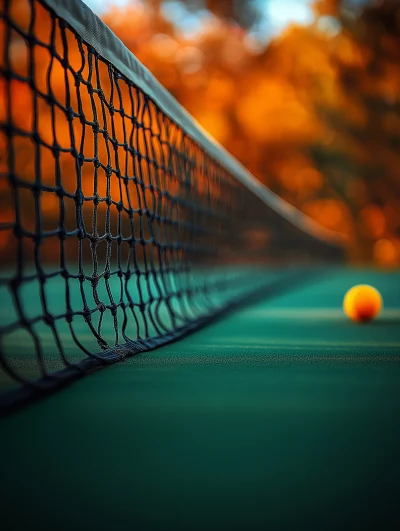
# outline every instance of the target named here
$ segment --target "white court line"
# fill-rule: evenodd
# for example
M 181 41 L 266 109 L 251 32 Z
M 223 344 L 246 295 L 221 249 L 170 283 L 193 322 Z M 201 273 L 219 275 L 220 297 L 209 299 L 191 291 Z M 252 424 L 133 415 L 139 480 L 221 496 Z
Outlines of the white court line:
M 249 344 L 249 340 L 242 344 L 239 340 L 231 345 L 223 342 L 219 343 L 212 343 L 202 344 L 200 348 L 226 348 L 242 348 L 251 349 L 280 348 L 284 346 L 296 347 L 301 348 L 313 346 L 341 348 L 346 347 L 362 347 L 385 348 L 400 348 L 400 342 L 388 342 L 366 341 L 349 341 L 349 342 L 314 340 L 302 340 L 294 339 L 293 341 L 263 338 L 252 338 L 250 340 L 258 342 L 255 344 Z
M 343 309 L 333 308 L 274 308 L 261 308 L 249 309 L 246 314 L 283 319 L 289 318 L 292 319 L 316 319 L 323 320 L 341 317 L 345 317 Z M 381 314 L 377 317 L 376 321 L 387 319 L 392 320 L 400 319 L 400 309 L 394 308 L 387 309 L 383 309 Z

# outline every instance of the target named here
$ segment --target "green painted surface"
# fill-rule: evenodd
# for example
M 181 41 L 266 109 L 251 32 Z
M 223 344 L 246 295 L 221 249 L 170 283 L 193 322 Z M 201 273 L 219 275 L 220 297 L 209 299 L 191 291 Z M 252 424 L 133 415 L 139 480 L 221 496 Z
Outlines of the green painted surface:
M 247 308 L 179 342 L 139 356 L 95 374 L 1 422 L 1 517 L 6 529 L 72 530 L 77 529 L 188 530 L 273 530 L 277 529 L 400 530 L 400 274 L 345 270 L 281 296 Z M 349 323 L 340 310 L 344 292 L 355 283 L 372 283 L 381 291 L 386 305 L 382 317 L 368 326 Z
M 111 348 L 117 343 L 126 343 L 122 333 L 125 316 L 120 306 L 116 314 L 117 326 L 114 317 L 109 309 L 103 313 L 99 311 L 97 299 L 105 305 L 123 302 L 128 303 L 126 291 L 135 303 L 134 316 L 129 308 L 126 309 L 126 328 L 125 333 L 130 340 L 155 338 L 178 327 L 186 324 L 186 319 L 194 321 L 254 290 L 259 284 L 264 287 L 276 285 L 277 280 L 299 275 L 299 269 L 290 268 L 278 270 L 269 267 L 267 271 L 259 266 L 249 268 L 234 266 L 199 272 L 192 271 L 187 277 L 173 273 L 162 281 L 158 273 L 156 282 L 154 277 L 134 276 L 127 282 L 123 282 L 115 275 L 106 281 L 102 277 L 94 290 L 88 279 L 82 285 L 75 279 L 69 279 L 68 283 L 59 275 L 48 278 L 44 284 L 43 290 L 48 312 L 55 318 L 54 326 L 66 360 L 70 363 L 77 363 L 88 356 L 75 342 L 65 317 L 67 309 L 67 291 L 70 307 L 75 314 L 71 325 L 76 338 L 87 352 L 98 353 L 102 351 L 94 334 L 81 313 L 84 307 L 83 297 L 91 313 L 92 327 Z M 22 281 L 17 293 L 24 316 L 31 325 L 29 330 L 18 325 L 20 318 L 8 283 L 0 284 L 0 324 L 11 329 L 1 337 L 2 354 L 17 375 L 33 382 L 42 377 L 41 363 L 49 375 L 66 367 L 52 328 L 43 320 L 44 310 L 41 300 L 41 285 L 38 277 Z M 0 392 L 18 387 L 18 383 L 0 366 Z M 189 288 L 204 287 L 205 281 L 209 290 L 207 294 L 196 292 L 192 301 L 183 296 L 178 300 L 176 295 Z M 171 296 L 169 304 L 174 313 L 174 325 L 165 299 L 167 290 Z M 42 348 L 39 357 L 35 337 Z M 145 307 L 143 312 L 139 311 L 138 306 L 142 302 Z M 7 272 L 4 278 L 12 279 L 12 272 Z M 150 304 L 150 295 L 154 300 Z M 87 272 L 91 271 L 88 264 Z

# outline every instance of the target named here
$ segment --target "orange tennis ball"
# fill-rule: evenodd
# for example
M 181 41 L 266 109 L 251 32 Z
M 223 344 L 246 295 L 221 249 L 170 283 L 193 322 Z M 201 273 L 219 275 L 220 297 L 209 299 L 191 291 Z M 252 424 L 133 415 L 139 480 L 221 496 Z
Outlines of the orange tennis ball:
M 375 318 L 380 312 L 382 308 L 382 298 L 378 290 L 369 285 L 356 285 L 349 290 L 344 297 L 343 306 L 345 314 L 352 320 L 358 322 L 367 322 Z

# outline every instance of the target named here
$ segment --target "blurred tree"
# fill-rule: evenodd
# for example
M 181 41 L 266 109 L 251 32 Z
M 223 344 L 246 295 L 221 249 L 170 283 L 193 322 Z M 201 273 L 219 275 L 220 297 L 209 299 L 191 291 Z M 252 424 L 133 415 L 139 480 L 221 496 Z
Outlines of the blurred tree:
M 316 0 L 313 7 L 315 12 L 317 16 L 338 16 L 340 12 L 343 2 L 343 0 Z
M 317 111 L 328 131 L 332 132 L 334 140 L 328 145 L 320 143 L 314 144 L 311 150 L 316 166 L 324 175 L 336 192 L 350 207 L 356 232 L 357 250 L 355 258 L 374 259 L 383 264 L 398 263 L 400 252 L 400 46 L 400 3 L 395 0 L 384 0 L 365 7 L 357 18 L 336 6 L 341 29 L 329 48 L 330 61 L 337 75 L 337 98 L 331 103 L 321 100 L 316 102 Z M 326 0 L 328 7 L 333 2 Z
M 181 0 L 181 2 L 189 9 L 194 12 L 199 10 L 206 9 L 221 19 L 224 19 L 238 24 L 243 28 L 248 29 L 253 27 L 265 9 L 265 5 L 268 0 L 263 1 L 257 0 Z
M 204 18 L 195 34 L 188 36 L 177 30 L 161 8 L 163 0 L 153 0 L 147 3 L 133 3 L 124 8 L 113 7 L 103 19 L 132 51 L 216 139 L 274 191 L 328 228 L 349 234 L 353 238 L 352 256 L 354 260 L 373 260 L 382 265 L 400 264 L 400 3 L 396 0 L 386 0 L 352 11 L 348 0 L 316 0 L 315 5 L 316 21 L 307 25 L 291 25 L 262 50 L 254 44 L 250 32 L 238 28 L 235 6 L 246 6 L 246 2 L 211 2 L 207 7 L 219 16 Z M 15 80 L 13 84 L 13 120 L 23 129 L 31 119 L 32 104 L 27 83 Z M 21 139 L 16 147 L 17 175 L 25 180 L 32 178 L 33 146 L 29 140 Z M 22 75 L 26 74 L 28 51 L 26 43 L 13 30 L 10 54 L 13 68 Z M 54 62 L 51 81 L 55 97 L 62 102 L 65 97 L 65 73 L 60 63 Z M 45 49 L 38 48 L 35 53 L 37 83 L 46 91 L 46 75 L 49 59 Z M 45 100 L 40 100 L 39 130 L 44 139 L 51 142 L 50 110 Z M 20 25 L 26 25 L 29 19 L 26 0 L 13 0 L 13 12 Z M 57 220 L 57 204 L 49 193 L 41 201 L 49 223 Z M 57 136 L 60 143 L 68 143 L 70 134 L 61 111 L 57 119 Z M 43 180 L 54 180 L 54 162 L 43 155 L 42 166 Z M 38 11 L 35 31 L 48 32 L 45 13 Z M 8 222 L 10 199 L 2 194 L 2 217 Z M 79 58 L 74 56 L 75 47 L 71 41 L 69 59 L 79 67 Z M 63 174 L 66 181 L 71 161 L 65 156 Z M 197 10 L 201 0 L 187 0 Z M 90 116 L 90 99 L 86 96 L 84 102 Z M 0 98 L 0 119 L 5 110 Z M 0 136 L 0 147 L 4 147 L 6 139 Z M 28 201 L 25 216 L 29 218 Z M 93 182 L 88 173 L 88 186 Z M 0 37 L 5 28 L 0 25 Z M 0 157 L 0 169 L 5 162 Z

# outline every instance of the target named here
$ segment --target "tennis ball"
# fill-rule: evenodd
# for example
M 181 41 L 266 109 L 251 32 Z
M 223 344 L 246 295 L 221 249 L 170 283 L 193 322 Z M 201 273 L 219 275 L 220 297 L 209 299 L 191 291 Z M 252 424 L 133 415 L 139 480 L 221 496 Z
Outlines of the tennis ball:
M 357 285 L 348 290 L 344 298 L 343 307 L 345 314 L 352 320 L 358 322 L 367 322 L 373 319 L 380 313 L 382 306 L 382 298 L 378 290 L 369 285 Z

